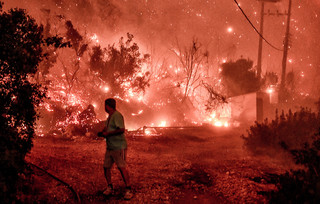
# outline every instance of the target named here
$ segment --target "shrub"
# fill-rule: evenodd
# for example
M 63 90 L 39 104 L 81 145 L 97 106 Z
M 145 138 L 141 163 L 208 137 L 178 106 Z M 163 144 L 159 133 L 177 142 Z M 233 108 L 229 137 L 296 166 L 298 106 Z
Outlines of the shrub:
M 296 164 L 304 165 L 305 169 L 296 170 L 292 170 L 284 174 L 278 175 L 273 175 L 273 181 L 269 183 L 276 184 L 277 188 L 278 189 L 270 192 L 260 192 L 266 195 L 271 203 L 320 203 L 320 179 L 319 175 L 320 171 L 320 158 L 319 154 L 320 148 L 320 129 L 318 134 L 316 134 L 314 140 L 310 146 L 307 142 L 304 147 L 305 148 L 292 150 L 288 151 L 293 155 Z M 267 180 L 269 178 L 264 178 Z
M 301 108 L 301 109 L 293 114 L 291 110 L 285 115 L 283 111 L 279 117 L 277 111 L 275 119 L 269 122 L 267 118 L 264 122 L 260 123 L 256 122 L 255 125 L 251 126 L 247 133 L 249 134 L 246 136 L 243 135 L 241 136 L 244 140 L 244 144 L 247 149 L 254 153 L 263 154 L 267 151 L 264 150 L 273 151 L 271 150 L 277 151 L 282 149 L 281 146 L 285 145 L 289 149 L 298 149 L 303 147 L 306 142 L 311 142 L 314 135 L 317 131 L 319 127 L 320 121 L 320 115 L 313 112 L 309 109 L 305 108 Z
M 267 119 L 262 123 L 257 123 L 248 130 L 248 137 L 242 136 L 245 141 L 245 147 L 252 152 L 262 154 L 274 150 L 278 152 L 281 150 L 288 152 L 292 155 L 295 162 L 303 167 L 298 170 L 290 170 L 290 171 L 280 175 L 273 174 L 265 175 L 265 180 L 276 185 L 277 189 L 270 192 L 260 192 L 268 197 L 270 203 L 319 203 L 320 201 L 320 144 L 320 119 L 319 112 L 314 114 L 310 109 L 302 108 L 293 114 L 290 110 L 287 114 L 282 113 L 279 117 L 276 113 L 276 119 L 271 121 L 270 124 Z

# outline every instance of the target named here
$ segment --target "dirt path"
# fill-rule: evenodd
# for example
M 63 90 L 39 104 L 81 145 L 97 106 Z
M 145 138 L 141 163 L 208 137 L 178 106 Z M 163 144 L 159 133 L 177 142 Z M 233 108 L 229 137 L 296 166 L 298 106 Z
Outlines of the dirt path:
M 275 163 L 248 156 L 242 147 L 241 130 L 237 129 L 232 130 L 195 128 L 186 130 L 171 130 L 166 132 L 160 137 L 128 137 L 129 148 L 128 153 L 128 166 L 132 179 L 135 196 L 130 202 L 135 203 L 242 203 L 266 203 L 265 198 L 256 193 L 261 190 L 272 190 L 275 186 L 253 182 L 252 179 L 265 173 L 276 173 L 283 170 Z M 73 141 L 43 139 L 36 139 L 31 153 L 27 160 L 39 166 L 68 183 L 78 192 L 83 203 L 118 203 L 127 202 L 122 199 L 123 189 L 123 183 L 117 170 L 115 167 L 113 178 L 115 190 L 115 196 L 106 199 L 101 193 L 106 184 L 104 178 L 102 169 L 103 157 L 105 150 L 105 144 L 104 140 L 77 139 Z M 43 191 L 45 198 L 63 203 L 71 203 L 73 199 L 69 192 L 64 195 L 56 184 L 48 182 L 47 186 L 42 184 L 41 188 L 50 188 L 50 192 Z

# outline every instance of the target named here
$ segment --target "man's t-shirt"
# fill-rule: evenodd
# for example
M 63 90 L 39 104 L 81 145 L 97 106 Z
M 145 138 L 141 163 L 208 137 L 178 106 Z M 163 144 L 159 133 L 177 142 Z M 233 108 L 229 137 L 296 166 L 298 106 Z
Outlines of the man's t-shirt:
M 107 145 L 107 149 L 110 150 L 118 150 L 125 149 L 127 148 L 127 144 L 124 133 L 116 135 L 114 135 L 110 136 L 106 138 Z M 107 122 L 106 120 L 107 131 L 113 131 L 117 129 L 125 128 L 124 121 L 124 119 L 121 113 L 117 111 L 115 111 L 112 115 L 108 117 Z

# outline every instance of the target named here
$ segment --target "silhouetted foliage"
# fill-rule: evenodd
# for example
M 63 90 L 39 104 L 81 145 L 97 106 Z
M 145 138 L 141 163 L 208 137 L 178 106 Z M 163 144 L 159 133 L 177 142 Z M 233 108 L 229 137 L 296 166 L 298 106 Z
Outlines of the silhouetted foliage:
M 83 38 L 80 34 L 74 27 L 71 21 L 69 19 L 68 22 L 67 20 L 65 24 L 67 29 L 66 37 L 67 35 L 67 40 L 70 40 L 73 48 L 74 49 L 78 52 L 80 45 L 80 44 L 83 39 Z
M 0 162 L 0 200 L 5 203 L 9 203 L 15 199 L 16 185 L 19 176 L 23 171 L 25 166 L 24 157 L 29 152 L 32 146 L 32 140 L 34 136 L 35 121 L 37 116 L 36 108 L 45 96 L 45 90 L 38 84 L 30 82 L 34 75 L 37 71 L 38 65 L 44 57 L 42 46 L 53 45 L 57 47 L 68 45 L 63 43 L 59 37 L 55 37 L 44 39 L 42 34 L 43 30 L 42 26 L 38 26 L 33 18 L 26 14 L 25 10 L 17 9 L 12 9 L 7 12 L 2 11 L 2 5 L 0 8 L 0 70 Z
M 306 168 L 297 170 L 289 170 L 291 171 L 280 175 L 273 174 L 264 176 L 266 181 L 276 185 L 277 189 L 269 192 L 262 191 L 260 193 L 268 197 L 270 203 L 320 203 L 320 179 L 319 175 L 320 171 L 320 158 L 319 154 L 320 148 L 320 130 L 319 133 L 315 134 L 313 144 L 306 143 L 303 148 L 299 149 L 289 150 L 284 144 L 284 148 L 288 150 L 293 156 L 296 164 L 302 165 Z
M 183 101 L 185 101 L 190 94 L 198 87 L 201 81 L 201 68 L 208 60 L 209 52 L 203 48 L 202 44 L 199 42 L 197 38 L 193 38 L 191 43 L 185 47 L 181 47 L 179 44 L 178 39 L 176 42 L 173 49 L 172 50 L 177 57 L 183 69 L 184 77 L 183 81 L 182 82 L 185 86 L 184 90 L 184 94 Z
M 286 144 L 289 149 L 298 148 L 302 147 L 304 143 L 310 141 L 312 137 L 317 131 L 319 127 L 320 121 L 320 115 L 311 111 L 310 109 L 305 108 L 301 108 L 301 110 L 294 113 L 290 110 L 287 114 L 281 113 L 280 116 L 276 112 L 276 118 L 269 123 L 268 119 L 261 123 L 256 122 L 254 126 L 251 126 L 248 132 L 247 136 L 242 136 L 245 142 L 244 144 L 247 149 L 255 153 L 260 153 L 264 154 L 271 150 L 277 150 L 281 149 L 281 144 Z
M 222 83 L 226 88 L 226 90 L 228 94 L 228 96 L 234 96 L 248 93 L 253 92 L 259 90 L 260 86 L 259 78 L 257 76 L 254 70 L 252 70 L 253 61 L 248 59 L 240 59 L 235 62 L 232 61 L 222 64 L 222 69 L 221 73 L 222 79 Z
M 215 109 L 220 105 L 223 104 L 228 103 L 227 100 L 226 96 L 223 95 L 217 92 L 215 88 L 204 82 L 202 82 L 202 85 L 205 87 L 209 94 L 209 96 L 208 100 L 207 100 L 205 105 L 206 107 L 206 111 L 211 111 Z
M 116 94 L 122 94 L 123 90 L 121 86 L 124 82 L 130 82 L 132 87 L 136 91 L 145 91 L 145 88 L 149 86 L 150 76 L 150 72 L 142 73 L 140 72 L 142 67 L 143 63 L 147 62 L 150 56 L 146 54 L 142 56 L 139 50 L 139 46 L 133 42 L 133 35 L 129 33 L 127 35 L 127 39 L 125 42 L 123 37 L 120 38 L 118 45 L 110 45 L 106 48 L 102 49 L 99 45 L 92 48 L 92 52 L 90 56 L 90 67 L 91 71 L 95 72 L 102 80 L 109 84 L 112 92 Z M 137 75 L 138 72 L 141 74 Z
M 278 81 L 278 75 L 274 72 L 266 72 L 266 73 L 263 78 L 263 82 L 265 86 L 276 85 L 277 85 Z
M 248 137 L 243 137 L 245 140 L 245 146 L 251 151 L 257 153 L 259 149 L 264 151 L 258 152 L 264 154 L 272 149 L 279 149 L 281 148 L 291 154 L 295 163 L 305 167 L 298 170 L 289 170 L 291 171 L 280 175 L 272 174 L 263 176 L 268 183 L 276 184 L 277 189 L 269 192 L 260 192 L 268 197 L 270 203 L 320 203 L 320 179 L 319 175 L 320 171 L 320 116 L 320 112 L 314 113 L 307 109 L 301 108 L 301 110 L 294 113 L 290 111 L 287 115 L 282 114 L 270 123 L 266 121 L 262 124 L 256 123 L 255 126 L 250 127 L 250 131 L 248 131 Z

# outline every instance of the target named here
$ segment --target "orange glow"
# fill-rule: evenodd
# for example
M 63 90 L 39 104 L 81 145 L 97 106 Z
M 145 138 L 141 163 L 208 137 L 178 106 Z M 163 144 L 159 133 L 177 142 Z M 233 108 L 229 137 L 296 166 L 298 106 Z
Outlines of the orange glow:
M 228 122 L 216 121 L 214 122 L 214 126 L 220 127 L 224 126 L 225 127 L 229 127 L 229 123 Z
M 151 133 L 151 131 L 147 129 L 146 129 L 144 133 L 147 135 L 150 135 Z
M 109 92 L 110 88 L 106 86 L 103 88 L 103 89 L 105 93 Z
M 227 62 L 227 58 L 225 58 L 221 60 L 223 61 L 221 62 L 226 63 Z
M 166 121 L 161 121 L 159 125 L 159 127 L 166 127 Z
M 97 43 L 99 43 L 99 40 L 97 35 L 95 34 L 93 34 L 90 38 L 91 40 Z
M 143 113 L 143 110 L 139 110 L 138 113 L 133 113 L 130 115 L 134 116 L 139 115 Z
M 205 120 L 206 121 L 213 125 L 217 127 L 228 127 L 230 126 L 230 122 L 229 122 L 231 118 L 231 109 L 229 105 L 228 104 L 219 107 L 210 114 Z
M 270 94 L 274 92 L 274 89 L 272 88 L 268 88 L 267 90 L 267 94 L 268 93 Z

